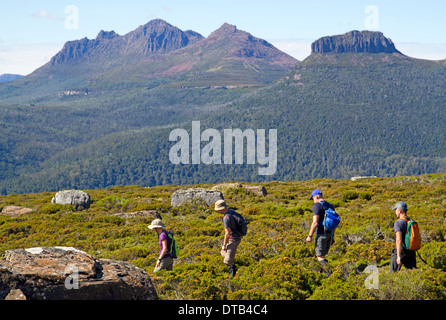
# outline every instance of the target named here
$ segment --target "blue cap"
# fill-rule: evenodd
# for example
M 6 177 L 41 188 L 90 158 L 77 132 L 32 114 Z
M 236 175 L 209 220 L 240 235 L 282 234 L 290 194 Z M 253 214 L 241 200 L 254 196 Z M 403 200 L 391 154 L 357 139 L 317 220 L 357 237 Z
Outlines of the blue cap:
M 407 212 L 407 204 L 405 202 L 401 201 L 397 203 L 396 204 L 392 210 L 400 209 L 401 210 L 405 212 Z
M 310 200 L 312 200 L 313 196 L 317 195 L 321 195 L 322 197 L 322 193 L 321 190 L 317 189 L 315 189 L 311 194 L 311 195 L 309 199 Z

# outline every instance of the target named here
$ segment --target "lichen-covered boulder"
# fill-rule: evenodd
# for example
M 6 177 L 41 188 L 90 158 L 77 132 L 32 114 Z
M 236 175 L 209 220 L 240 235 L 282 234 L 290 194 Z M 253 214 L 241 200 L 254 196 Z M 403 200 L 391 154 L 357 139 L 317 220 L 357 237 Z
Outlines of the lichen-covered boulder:
M 145 271 L 127 262 L 117 261 L 106 259 L 97 259 L 89 254 L 71 247 L 37 247 L 37 248 L 9 250 L 5 252 L 5 258 L 0 261 L 0 299 L 53 300 L 158 300 L 157 294 L 149 276 Z
M 51 202 L 55 204 L 70 205 L 75 206 L 75 210 L 81 210 L 90 208 L 91 199 L 89 194 L 83 191 L 79 190 L 64 190 L 56 193 Z

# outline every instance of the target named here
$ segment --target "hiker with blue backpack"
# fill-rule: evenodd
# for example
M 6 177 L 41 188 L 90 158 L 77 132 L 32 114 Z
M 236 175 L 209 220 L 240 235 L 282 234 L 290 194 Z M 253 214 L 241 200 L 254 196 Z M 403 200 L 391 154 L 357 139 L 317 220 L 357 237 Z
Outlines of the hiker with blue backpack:
M 321 190 L 317 189 L 311 193 L 310 200 L 314 200 L 313 211 L 313 220 L 306 242 L 310 243 L 314 236 L 316 256 L 324 271 L 325 268 L 327 277 L 331 274 L 331 270 L 325 257 L 328 253 L 329 249 L 334 242 L 335 230 L 340 221 L 340 217 L 335 211 L 333 205 L 323 199 L 323 196 Z
M 235 257 L 237 249 L 242 239 L 247 233 L 247 223 L 241 215 L 235 211 L 229 208 L 224 200 L 218 200 L 215 204 L 215 211 L 219 212 L 219 213 L 224 215 L 223 220 L 224 229 L 225 233 L 221 253 L 224 259 L 224 263 L 227 265 L 229 274 L 234 277 L 237 271 L 237 267 L 235 264 Z
M 154 219 L 151 224 L 148 228 L 156 231 L 159 240 L 160 250 L 159 256 L 155 267 L 154 272 L 157 272 L 164 269 L 171 271 L 173 270 L 173 259 L 176 258 L 179 252 L 178 248 L 172 234 L 165 230 L 166 226 L 162 222 L 160 219 Z

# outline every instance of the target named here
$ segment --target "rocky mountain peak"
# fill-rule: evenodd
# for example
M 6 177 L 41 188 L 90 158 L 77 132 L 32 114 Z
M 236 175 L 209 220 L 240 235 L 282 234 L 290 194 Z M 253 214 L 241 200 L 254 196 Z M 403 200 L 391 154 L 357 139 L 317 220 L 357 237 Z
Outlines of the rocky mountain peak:
M 155 19 L 144 25 L 139 26 L 136 30 L 130 32 L 123 36 L 119 35 L 113 31 L 100 31 L 96 39 L 91 40 L 86 38 L 80 40 L 67 42 L 64 47 L 57 55 L 53 57 L 50 63 L 52 65 L 67 63 L 85 62 L 85 59 L 93 59 L 95 63 L 113 59 L 120 59 L 127 55 L 129 59 L 143 59 L 150 55 L 157 53 L 167 53 L 184 47 L 200 40 L 204 37 L 197 32 L 191 31 L 184 32 L 178 28 L 160 19 Z
M 235 34 L 245 33 L 245 32 L 238 30 L 236 26 L 226 23 L 224 23 L 221 27 L 216 30 L 209 35 L 208 39 L 216 39 L 232 37 Z
M 340 35 L 323 37 L 312 43 L 312 53 L 317 53 L 321 54 L 330 53 L 357 53 L 361 52 L 366 53 L 399 53 L 391 39 L 385 37 L 382 32 L 364 31 L 355 31 L 357 30 Z
M 114 38 L 119 37 L 119 35 L 113 31 L 107 31 L 101 30 L 97 36 L 95 40 L 101 40 L 103 39 L 110 40 Z

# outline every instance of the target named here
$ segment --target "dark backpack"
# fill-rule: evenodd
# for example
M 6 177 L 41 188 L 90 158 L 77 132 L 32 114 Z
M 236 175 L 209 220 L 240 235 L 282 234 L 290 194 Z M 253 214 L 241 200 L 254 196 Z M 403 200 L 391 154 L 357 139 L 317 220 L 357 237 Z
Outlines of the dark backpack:
M 175 239 L 173 235 L 168 232 L 167 231 L 167 235 L 170 240 L 170 245 L 169 252 L 171 257 L 174 258 L 178 258 L 180 251 Z
M 248 229 L 246 220 L 243 217 L 243 216 L 233 210 L 228 210 L 228 213 L 233 219 L 236 223 L 235 230 L 237 233 L 243 236 L 245 236 L 247 233 L 247 229 Z
M 329 206 L 324 206 L 324 201 L 320 201 L 322 202 L 319 202 L 322 206 L 325 212 L 324 220 L 323 221 L 323 225 L 325 230 L 329 230 L 331 231 L 336 229 L 336 228 L 339 224 L 341 219 L 340 216 L 336 213 L 334 209 Z

